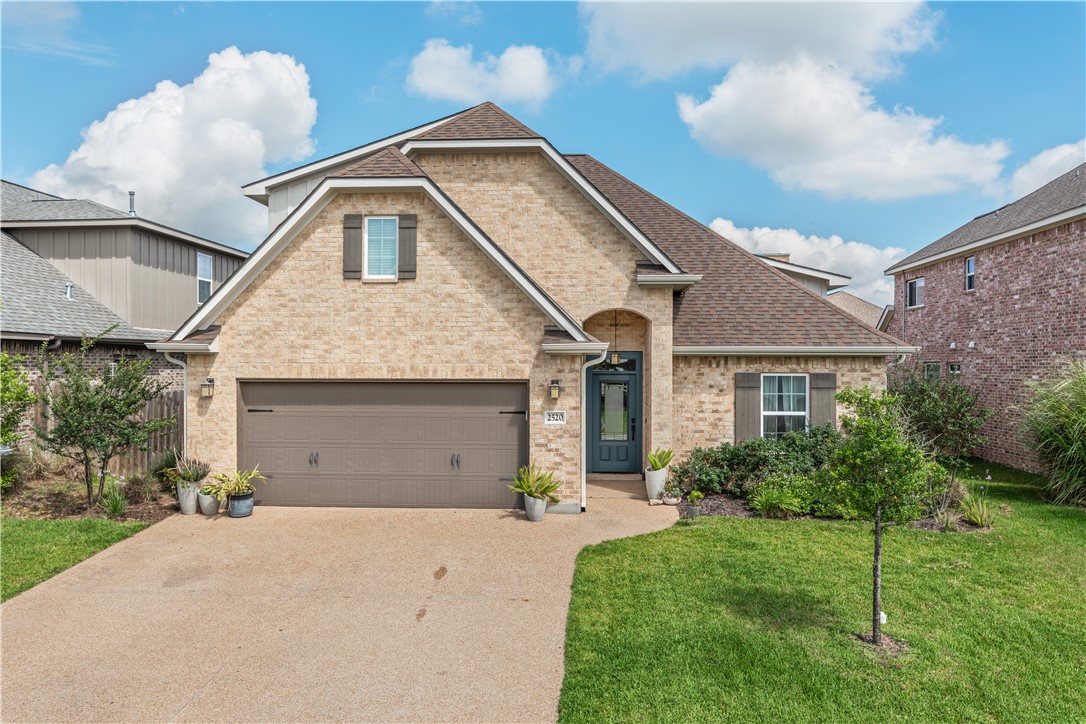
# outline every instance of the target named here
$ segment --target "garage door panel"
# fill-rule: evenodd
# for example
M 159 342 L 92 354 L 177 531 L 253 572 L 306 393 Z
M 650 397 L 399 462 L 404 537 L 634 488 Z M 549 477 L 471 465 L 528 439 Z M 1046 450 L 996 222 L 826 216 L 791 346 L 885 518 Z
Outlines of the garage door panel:
M 284 505 L 435 507 L 512 507 L 518 498 L 507 491 L 508 481 L 526 459 L 527 439 L 525 416 L 500 413 L 526 409 L 528 389 L 521 383 L 422 383 L 242 382 L 240 399 L 242 419 L 239 444 L 240 465 L 248 468 L 257 463 L 270 478 L 257 496 L 257 502 Z

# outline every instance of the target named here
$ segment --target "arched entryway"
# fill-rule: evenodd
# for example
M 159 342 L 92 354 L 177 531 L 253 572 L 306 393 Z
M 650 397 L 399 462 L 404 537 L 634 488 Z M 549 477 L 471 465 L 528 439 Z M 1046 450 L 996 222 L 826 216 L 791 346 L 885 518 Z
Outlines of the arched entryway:
M 645 388 L 649 326 L 647 318 L 629 310 L 613 309 L 597 313 L 584 322 L 585 331 L 610 345 L 606 360 L 588 369 L 586 398 L 587 473 L 637 473 L 641 472 L 649 402 Z

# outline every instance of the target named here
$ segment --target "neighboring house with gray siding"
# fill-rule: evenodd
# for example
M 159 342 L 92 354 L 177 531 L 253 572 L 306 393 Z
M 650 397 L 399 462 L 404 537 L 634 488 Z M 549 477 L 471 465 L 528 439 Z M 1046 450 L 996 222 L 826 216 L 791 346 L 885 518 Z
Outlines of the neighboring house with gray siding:
M 258 502 L 288 505 L 432 507 L 511 507 L 518 499 L 507 488 L 519 465 L 530 461 L 562 481 L 556 510 L 574 512 L 586 507 L 586 474 L 639 474 L 651 449 L 672 446 L 681 457 L 694 447 L 771 435 L 837 420 L 836 390 L 885 383 L 886 358 L 913 350 L 849 314 L 769 260 L 754 256 L 588 155 L 563 155 L 546 139 L 490 102 L 469 110 L 247 185 L 244 193 L 269 207 L 270 235 L 196 314 L 152 348 L 188 355 L 187 449 L 220 471 L 257 466 L 269 479 L 256 490 Z

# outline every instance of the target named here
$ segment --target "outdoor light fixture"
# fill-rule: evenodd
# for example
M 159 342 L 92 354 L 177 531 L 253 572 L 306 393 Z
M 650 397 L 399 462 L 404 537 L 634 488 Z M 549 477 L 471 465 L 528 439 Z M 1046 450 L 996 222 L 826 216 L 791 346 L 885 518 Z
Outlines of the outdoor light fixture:
M 614 339 L 615 351 L 612 351 L 610 358 L 610 364 L 613 366 L 618 366 L 622 360 L 618 351 L 617 352 L 618 344 L 618 311 L 614 310 Z
M 214 396 L 215 384 L 214 379 L 209 377 L 205 379 L 206 380 L 200 384 L 200 396 L 203 397 L 209 398 Z
M 558 399 L 560 394 L 560 383 L 558 379 L 552 379 L 549 386 L 551 399 Z

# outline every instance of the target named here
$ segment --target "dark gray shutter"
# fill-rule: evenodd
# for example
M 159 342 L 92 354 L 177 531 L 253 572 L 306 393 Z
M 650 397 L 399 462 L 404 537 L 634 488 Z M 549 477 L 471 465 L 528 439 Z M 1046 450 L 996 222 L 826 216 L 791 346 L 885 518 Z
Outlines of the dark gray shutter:
M 736 443 L 761 436 L 761 377 L 760 373 L 737 372 L 735 376 L 735 439 Z
M 836 402 L 834 398 L 836 391 L 836 373 L 810 373 L 810 409 L 811 417 L 810 422 L 812 426 L 828 424 L 836 425 Z
M 416 279 L 417 255 L 417 217 L 413 214 L 408 215 L 399 215 L 398 220 L 398 279 Z
M 361 279 L 363 264 L 363 215 L 348 214 L 344 216 L 343 227 L 343 279 Z

